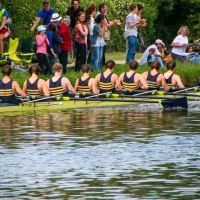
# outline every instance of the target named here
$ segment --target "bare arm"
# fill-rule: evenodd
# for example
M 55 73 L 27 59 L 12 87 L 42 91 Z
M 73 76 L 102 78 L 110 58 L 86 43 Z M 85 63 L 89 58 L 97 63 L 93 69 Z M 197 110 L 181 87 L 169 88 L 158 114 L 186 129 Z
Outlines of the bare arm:
M 92 90 L 94 94 L 98 94 L 99 92 L 99 90 L 97 88 L 97 82 L 94 78 L 92 81 Z
M 139 80 L 141 84 L 140 87 L 143 89 L 148 89 L 148 84 L 145 78 L 141 75 L 139 75 Z
M 40 17 L 37 17 L 35 22 L 31 28 L 30 31 L 31 32 L 33 33 L 35 29 L 38 25 L 41 19 Z
M 7 20 L 6 16 L 3 16 L 2 18 L 1 27 L 0 25 L 0 30 L 3 29 L 6 24 L 6 18 Z
M 50 92 L 48 86 L 47 88 L 47 84 L 43 79 L 42 82 L 42 88 L 44 96 L 50 96 Z
M 113 80 L 115 81 L 115 88 L 117 88 L 120 92 L 123 88 L 120 83 L 119 80 L 118 76 L 115 74 L 113 74 L 112 79 Z
M 86 36 L 88 35 L 88 32 L 87 31 L 83 31 L 82 26 L 81 24 L 78 24 L 76 25 L 81 34 L 81 35 Z
M 74 86 L 75 91 L 78 91 L 78 83 L 79 79 L 77 79 L 75 83 L 75 88 Z
M 72 86 L 70 82 L 67 78 L 62 78 L 62 84 L 65 88 L 67 85 L 67 89 L 74 95 L 76 95 L 76 91 L 75 90 Z
M 165 80 L 164 76 L 161 74 L 159 76 L 161 79 L 161 83 L 165 91 L 168 91 L 169 89 L 169 88 L 166 83 Z
M 185 88 L 185 87 L 182 82 L 180 78 L 181 77 L 177 75 L 175 76 L 177 84 L 179 88 Z
M 23 91 L 26 92 L 26 88 L 27 82 L 26 80 L 23 85 Z
M 26 93 L 22 90 L 21 89 L 19 85 L 16 81 L 13 81 L 13 86 L 12 86 L 15 91 L 23 98 L 27 97 L 26 96 Z

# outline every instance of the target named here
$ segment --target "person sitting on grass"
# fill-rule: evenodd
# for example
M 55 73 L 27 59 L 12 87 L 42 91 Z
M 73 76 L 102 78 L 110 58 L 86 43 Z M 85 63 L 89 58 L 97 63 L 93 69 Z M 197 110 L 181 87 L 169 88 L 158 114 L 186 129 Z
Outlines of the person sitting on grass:
M 150 64 L 151 70 L 149 71 L 147 71 L 142 74 L 147 82 L 148 84 L 148 89 L 151 90 L 158 90 L 161 86 L 163 87 L 166 92 L 167 90 L 168 92 L 169 88 L 166 83 L 165 80 L 164 76 L 158 72 L 160 68 L 160 62 L 158 61 L 153 61 L 151 65 Z
M 172 60 L 167 63 L 167 67 L 168 71 L 164 73 L 165 81 L 169 87 L 174 87 L 185 88 L 181 80 L 179 75 L 174 74 L 174 73 L 176 66 L 176 62 Z
M 194 52 L 194 50 L 192 46 L 193 45 L 188 45 L 186 48 L 186 54 L 185 52 L 186 58 L 186 60 L 191 63 L 193 63 L 200 64 L 200 55 L 198 53 Z
M 24 82 L 23 87 L 23 91 L 26 92 L 27 95 L 32 96 L 39 96 L 43 95 L 46 96 L 50 96 L 50 93 L 45 80 L 41 79 L 38 78 L 38 76 L 41 71 L 40 67 L 36 64 L 31 64 L 31 66 L 29 68 L 29 72 L 31 76 L 31 77 Z
M 112 60 L 108 60 L 105 64 L 106 68 L 105 72 L 99 73 L 95 78 L 96 80 L 99 85 L 100 89 L 100 93 L 112 92 L 114 93 L 116 89 L 120 91 L 122 90 L 122 86 L 120 84 L 119 79 L 117 75 L 113 73 L 116 63 Z
M 123 88 L 128 91 L 136 90 L 136 89 L 140 88 L 144 89 L 148 89 L 148 85 L 146 81 L 142 75 L 137 73 L 136 72 L 136 71 L 138 67 L 138 62 L 135 60 L 133 60 L 129 62 L 129 69 L 131 69 L 127 72 L 122 73 L 119 77 L 120 84 L 122 84 Z
M 76 95 L 76 91 L 75 90 L 72 86 L 70 81 L 66 77 L 62 77 L 62 73 L 63 67 L 60 63 L 57 63 L 53 65 L 54 75 L 51 79 L 47 80 L 47 85 L 49 89 L 50 93 L 51 96 L 63 94 L 61 95 L 65 96 L 69 96 L 69 91 L 72 95 Z
M 19 85 L 16 81 L 11 80 L 12 71 L 12 67 L 9 65 L 5 65 L 2 69 L 3 78 L 4 79 L 0 80 L 0 94 L 1 106 L 7 106 L 14 105 L 18 102 L 17 101 L 15 94 L 16 92 L 23 98 L 27 97 L 26 96 L 26 93 L 22 90 L 21 89 Z
M 82 67 L 81 72 L 82 70 L 82 77 L 77 79 L 75 85 L 75 89 L 77 92 L 84 93 L 91 93 L 98 94 L 97 83 L 95 79 L 91 77 L 90 76 L 90 69 L 88 65 L 86 64 L 85 63 Z
M 164 55 L 165 45 L 162 40 L 158 39 L 155 42 L 155 44 L 150 45 L 145 51 L 142 56 L 141 60 L 140 61 L 140 65 L 148 65 L 147 58 L 148 60 L 149 51 L 151 48 L 155 48 L 156 50 L 155 60 L 158 60 L 160 62 L 161 68 L 165 68 L 162 60 L 164 59 Z

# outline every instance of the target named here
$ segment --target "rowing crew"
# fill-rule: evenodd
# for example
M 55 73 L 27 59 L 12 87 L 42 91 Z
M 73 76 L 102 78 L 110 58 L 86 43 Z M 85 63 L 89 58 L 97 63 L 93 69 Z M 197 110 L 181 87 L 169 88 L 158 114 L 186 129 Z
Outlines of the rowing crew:
M 123 88 L 127 91 L 132 91 L 140 88 L 143 89 L 148 89 L 150 90 L 157 89 L 162 86 L 164 90 L 169 91 L 170 87 L 174 87 L 185 88 L 179 76 L 174 74 L 174 72 L 176 65 L 175 61 L 170 61 L 167 65 L 168 71 L 163 75 L 159 73 L 160 65 L 159 61 L 154 61 L 150 66 L 151 70 L 143 73 L 143 74 L 136 73 L 138 66 L 138 62 L 134 60 L 130 61 L 129 66 L 129 71 L 121 74 L 119 77 L 113 73 L 115 67 L 115 63 L 112 59 L 106 62 L 106 69 L 104 72 L 100 73 L 94 78 L 90 77 L 90 68 L 86 63 L 82 67 L 82 77 L 77 79 L 75 84 L 75 88 L 73 88 L 70 82 L 66 77 L 62 77 L 62 72 L 63 68 L 60 63 L 56 63 L 53 67 L 54 72 L 54 76 L 50 79 L 46 81 L 38 78 L 40 72 L 40 68 L 37 64 L 32 64 L 29 68 L 30 78 L 24 82 L 23 86 L 23 90 L 21 90 L 19 84 L 15 81 L 11 80 L 11 76 L 12 70 L 11 66 L 5 65 L 2 70 L 3 78 L 0 82 L 0 98 L 2 102 L 16 102 L 15 93 L 18 93 L 24 99 L 26 95 L 31 96 L 42 96 L 40 95 L 48 96 L 52 96 L 62 94 L 65 96 L 69 95 L 69 91 L 72 95 L 76 95 L 76 92 L 85 93 L 93 93 L 95 94 L 109 92 L 122 91 Z

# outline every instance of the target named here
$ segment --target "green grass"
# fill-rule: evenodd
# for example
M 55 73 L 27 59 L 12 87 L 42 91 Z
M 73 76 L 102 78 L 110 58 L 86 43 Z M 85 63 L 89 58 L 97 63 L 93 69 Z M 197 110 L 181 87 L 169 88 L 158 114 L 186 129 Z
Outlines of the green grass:
M 200 65 L 196 64 L 186 63 L 177 63 L 177 65 L 175 73 L 179 75 L 181 78 L 185 86 L 190 87 L 194 86 L 197 80 L 200 75 Z M 29 78 L 29 73 L 27 72 L 22 73 L 22 72 L 17 71 L 13 71 L 12 78 L 12 79 L 17 81 L 20 85 L 22 87 L 25 80 Z M 115 61 L 121 61 L 125 60 L 125 53 L 121 52 L 114 52 L 112 53 L 108 53 L 106 54 L 106 58 L 107 60 L 111 59 Z M 81 77 L 81 73 L 80 72 L 76 72 L 75 73 L 74 68 L 69 69 L 69 67 L 66 75 L 63 75 L 68 78 L 71 82 L 74 87 L 75 82 L 77 78 Z M 128 71 L 128 65 L 124 64 L 122 65 L 116 65 L 114 73 L 118 75 L 125 71 Z M 145 71 L 149 70 L 151 68 L 144 66 L 139 66 L 137 71 L 138 73 L 142 73 Z M 142 54 L 137 52 L 135 60 L 139 60 L 140 59 Z M 52 77 L 48 76 L 40 75 L 40 78 L 42 78 L 46 80 Z M 100 72 L 93 71 L 95 72 L 91 72 L 91 76 L 94 77 Z M 161 68 L 160 73 L 163 73 L 167 70 L 162 69 Z M 0 79 L 2 76 L 2 74 L 0 74 Z M 104 70 L 105 68 L 101 69 Z

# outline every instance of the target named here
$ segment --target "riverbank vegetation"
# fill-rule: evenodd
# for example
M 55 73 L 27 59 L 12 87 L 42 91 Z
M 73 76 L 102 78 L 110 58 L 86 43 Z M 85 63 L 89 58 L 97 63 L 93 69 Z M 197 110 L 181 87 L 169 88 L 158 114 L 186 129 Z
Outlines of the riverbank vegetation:
M 175 73 L 179 75 L 181 78 L 185 86 L 190 87 L 194 86 L 197 80 L 200 75 L 200 64 L 182 63 L 177 62 L 177 65 Z M 23 82 L 29 77 L 29 73 L 27 72 L 21 72 L 17 70 L 13 70 L 12 79 L 17 81 L 20 85 L 21 87 L 23 86 Z M 71 81 L 73 87 L 77 78 L 81 77 L 81 72 L 75 72 L 73 67 L 67 69 L 67 74 L 63 76 L 66 77 Z M 123 58 L 124 53 L 108 53 L 107 52 L 106 57 L 107 60 L 112 59 L 116 61 L 116 62 L 122 61 L 124 57 Z M 117 64 L 114 72 L 118 75 L 122 74 L 121 73 L 129 70 L 128 65 L 124 64 Z M 149 70 L 151 68 L 144 66 L 139 66 L 138 70 L 137 71 L 138 73 L 142 73 L 145 71 Z M 42 75 L 38 76 L 46 80 L 52 77 L 53 76 L 47 75 L 48 76 Z M 94 77 L 100 72 L 94 71 L 92 71 L 91 74 L 92 77 Z M 136 61 L 140 59 L 142 54 L 138 53 L 136 57 Z M 164 73 L 167 69 L 162 69 L 161 68 L 160 73 Z M 0 72 L 0 77 L 1 79 L 2 75 Z M 102 71 L 106 69 L 102 68 Z
M 154 0 L 143 0 L 142 2 L 138 1 L 134 1 L 131 3 L 141 3 L 144 7 L 142 18 L 147 18 L 147 26 L 139 28 L 140 33 L 143 37 L 147 45 L 154 43 L 155 39 L 159 38 L 163 40 L 165 44 L 170 44 L 177 34 L 178 29 L 183 25 L 187 25 L 190 31 L 189 38 L 190 41 L 198 39 L 200 35 L 200 13 L 199 11 L 200 7 L 199 0 L 164 0 L 160 1 Z M 10 26 L 12 33 L 12 37 L 24 38 L 29 37 L 35 38 L 35 34 L 30 34 L 30 29 L 34 22 L 37 14 L 42 7 L 42 0 L 35 0 L 34 3 L 30 3 L 30 0 L 11 0 L 7 1 L 3 1 L 3 7 L 7 9 L 11 18 L 12 18 L 13 22 Z M 102 1 L 107 5 L 109 9 L 108 14 L 109 19 L 111 20 L 116 18 L 121 20 L 122 24 L 121 26 L 112 26 L 112 35 L 111 39 L 108 43 L 108 50 L 113 51 L 119 51 L 121 52 L 125 50 L 125 41 L 123 37 L 124 27 L 126 16 L 130 12 L 128 7 L 131 1 L 127 0 L 121 1 L 115 0 L 111 1 L 107 0 Z M 71 0 L 67 1 L 65 0 L 50 0 L 52 8 L 62 16 L 65 16 L 67 8 L 71 5 Z M 92 4 L 94 4 L 98 7 L 102 0 L 80 0 L 80 6 L 85 9 Z

